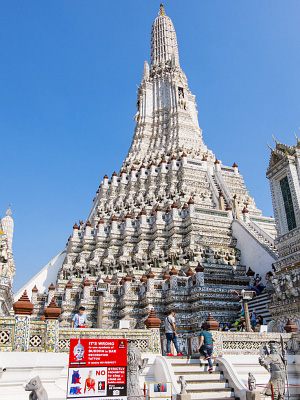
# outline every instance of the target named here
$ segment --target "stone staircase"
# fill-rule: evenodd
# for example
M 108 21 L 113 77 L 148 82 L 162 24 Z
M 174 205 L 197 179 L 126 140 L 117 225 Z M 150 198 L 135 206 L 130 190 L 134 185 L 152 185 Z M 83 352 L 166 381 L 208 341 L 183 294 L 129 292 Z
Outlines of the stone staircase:
M 253 298 L 252 300 L 248 301 L 249 314 L 250 312 L 250 315 L 252 311 L 255 310 L 257 316 L 260 315 L 265 319 L 267 323 L 269 323 L 271 319 L 271 315 L 267 307 L 268 303 L 271 303 L 272 299 L 271 295 L 270 294 L 266 292 L 267 293 L 263 293 Z
M 218 195 L 221 190 L 222 193 L 222 189 L 217 181 L 216 177 L 214 176 L 216 175 L 211 175 L 212 179 L 213 182 L 216 188 Z M 228 204 L 227 200 L 223 194 L 224 203 L 225 209 L 228 205 Z
M 229 399 L 238 399 L 234 394 L 234 390 L 229 386 L 227 380 L 223 378 L 223 374 L 219 367 L 212 358 L 214 371 L 211 373 L 208 372 L 208 363 L 202 359 L 200 361 L 198 356 L 184 356 L 180 357 L 165 357 L 171 365 L 178 384 L 180 385 L 179 377 L 183 376 L 187 383 L 187 393 L 191 395 L 191 400 L 206 399 L 222 400 Z
M 278 251 L 275 245 L 274 244 L 274 240 L 267 239 L 265 235 L 262 234 L 263 230 L 258 227 L 256 227 L 252 221 L 250 222 L 246 222 L 246 225 L 249 230 L 252 234 L 260 243 L 268 248 L 270 253 L 276 257 L 278 256 Z

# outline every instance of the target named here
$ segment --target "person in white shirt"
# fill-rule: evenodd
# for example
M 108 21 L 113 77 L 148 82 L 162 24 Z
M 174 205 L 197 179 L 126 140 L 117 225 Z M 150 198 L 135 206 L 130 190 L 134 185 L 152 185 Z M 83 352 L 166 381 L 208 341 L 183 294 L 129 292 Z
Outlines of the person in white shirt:
M 85 328 L 86 321 L 87 321 L 85 313 L 84 314 L 85 308 L 81 306 L 79 309 L 79 312 L 76 314 L 75 314 L 73 318 L 71 327 L 74 328 Z

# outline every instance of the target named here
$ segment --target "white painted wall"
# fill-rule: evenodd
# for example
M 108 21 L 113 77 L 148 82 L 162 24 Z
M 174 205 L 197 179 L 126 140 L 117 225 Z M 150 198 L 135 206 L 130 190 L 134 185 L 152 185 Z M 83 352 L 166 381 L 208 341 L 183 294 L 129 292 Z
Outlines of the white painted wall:
M 49 287 L 52 282 L 55 285 L 57 279 L 57 275 L 60 268 L 65 258 L 66 250 L 64 250 L 55 257 L 42 269 L 29 281 L 17 292 L 14 295 L 15 301 L 19 300 L 25 289 L 30 299 L 31 295 L 32 288 L 36 285 L 40 293 L 47 292 Z
M 241 225 L 236 221 L 234 220 L 232 224 L 232 229 L 233 235 L 237 240 L 237 248 L 241 250 L 241 264 L 251 268 L 255 273 L 259 273 L 262 278 L 264 283 L 266 283 L 265 279 L 265 275 L 268 271 L 272 270 L 272 263 L 275 262 L 274 258 L 264 248 L 258 241 L 254 239 L 252 235 Z
M 24 390 L 26 383 L 32 378 L 39 375 L 48 394 L 49 400 L 65 400 L 66 394 L 68 371 L 68 353 L 5 352 L 1 352 L 1 367 L 6 369 L 5 373 L 0 370 L 0 400 L 28 400 L 29 393 Z M 224 359 L 228 362 L 227 368 L 231 374 L 227 376 L 223 364 L 221 368 L 224 372 L 231 385 L 233 383 L 238 384 L 241 390 L 237 390 L 243 399 L 242 386 L 247 384 L 248 372 L 250 372 L 255 376 L 257 384 L 266 384 L 269 379 L 269 373 L 259 364 L 257 355 L 226 355 L 219 359 Z M 146 382 L 148 388 L 149 382 L 160 381 L 169 381 L 173 382 L 174 395 L 179 391 L 179 387 L 176 381 L 172 368 L 166 358 L 152 354 L 142 354 L 142 358 L 148 358 L 149 361 L 147 366 L 140 377 L 140 388 Z M 300 355 L 288 355 L 288 371 L 290 384 L 299 384 L 300 378 Z M 299 388 L 291 390 L 292 394 L 300 393 Z
M 66 396 L 66 388 L 68 372 L 68 353 L 52 353 L 12 352 L 1 352 L 1 367 L 7 370 L 0 375 L 0 399 L 7 400 L 28 400 L 30 392 L 27 392 L 23 389 L 30 379 L 39 375 L 48 394 L 49 400 L 65 400 Z
M 39 376 L 48 394 L 49 400 L 66 400 L 68 372 L 68 365 L 69 353 L 47 353 L 21 352 L 1 352 L 0 377 L 0 400 L 28 400 L 30 392 L 26 392 L 24 388 L 31 378 Z M 140 376 L 140 386 L 142 389 L 145 381 L 147 385 L 154 380 L 154 366 L 156 355 L 149 353 L 144 353 L 141 358 L 148 358 L 148 364 Z M 6 368 L 6 372 L 1 372 L 1 368 Z

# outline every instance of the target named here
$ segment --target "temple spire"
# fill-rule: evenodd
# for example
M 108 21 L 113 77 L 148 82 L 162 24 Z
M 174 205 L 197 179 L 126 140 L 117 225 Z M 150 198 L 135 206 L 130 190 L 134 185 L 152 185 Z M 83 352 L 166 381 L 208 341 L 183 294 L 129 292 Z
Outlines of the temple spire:
M 151 38 L 151 67 L 158 66 L 163 66 L 171 61 L 172 54 L 174 54 L 175 63 L 179 68 L 179 57 L 178 52 L 177 39 L 175 29 L 171 19 L 166 15 L 162 3 L 161 3 L 159 12 L 159 16 L 155 20 L 152 27 Z

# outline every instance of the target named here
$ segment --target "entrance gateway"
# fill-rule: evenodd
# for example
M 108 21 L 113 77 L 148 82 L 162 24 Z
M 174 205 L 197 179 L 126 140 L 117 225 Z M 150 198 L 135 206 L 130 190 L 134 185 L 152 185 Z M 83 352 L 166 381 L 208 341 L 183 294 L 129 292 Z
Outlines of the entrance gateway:
M 113 399 L 122 400 L 126 400 L 127 392 L 126 372 L 127 372 L 127 339 L 70 339 L 69 365 L 68 378 L 67 399 L 83 399 L 108 400 Z

